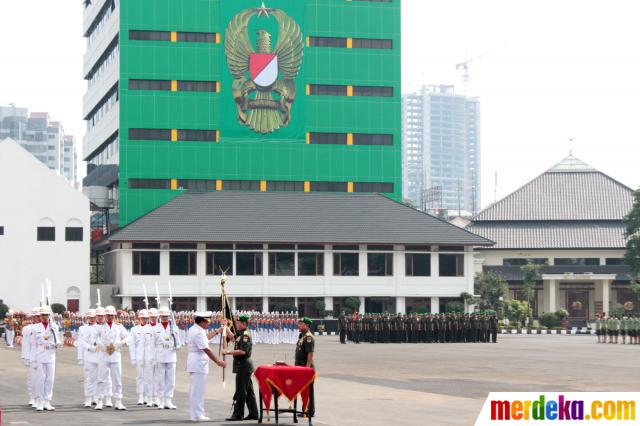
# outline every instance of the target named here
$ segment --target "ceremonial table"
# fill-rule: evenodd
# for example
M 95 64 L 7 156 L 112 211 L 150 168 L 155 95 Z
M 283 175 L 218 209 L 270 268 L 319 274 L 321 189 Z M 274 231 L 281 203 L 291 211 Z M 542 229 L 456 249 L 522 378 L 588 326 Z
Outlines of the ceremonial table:
M 259 423 L 262 423 L 263 415 L 264 410 L 269 414 L 271 398 L 273 394 L 274 403 L 275 423 L 278 424 L 279 414 L 284 413 L 292 413 L 293 417 L 294 423 L 298 423 L 297 416 L 307 416 L 311 425 L 311 419 L 314 415 L 315 406 L 314 395 L 314 382 L 316 378 L 316 372 L 312 368 L 295 366 L 291 366 L 284 364 L 275 364 L 277 365 L 262 366 L 258 367 L 254 373 L 259 383 L 260 416 Z M 278 405 L 278 397 L 282 395 L 291 402 L 293 402 L 293 408 L 285 409 L 280 409 Z M 297 411 L 297 398 L 299 394 L 302 400 L 302 411 Z

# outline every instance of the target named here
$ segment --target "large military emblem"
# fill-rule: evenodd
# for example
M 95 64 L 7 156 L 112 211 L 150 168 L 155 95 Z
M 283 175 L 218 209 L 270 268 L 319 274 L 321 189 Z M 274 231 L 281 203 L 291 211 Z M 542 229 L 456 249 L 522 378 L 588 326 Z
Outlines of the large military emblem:
M 298 74 L 301 66 L 303 53 L 303 40 L 299 25 L 289 16 L 281 10 L 266 8 L 263 2 L 262 7 L 242 10 L 232 18 L 225 32 L 225 53 L 229 70 L 234 77 L 232 92 L 237 107 L 239 123 L 250 128 L 257 133 L 266 134 L 274 131 L 290 123 L 292 106 L 295 100 L 296 90 L 295 78 Z M 272 51 L 272 35 L 265 30 L 258 30 L 255 51 L 249 38 L 248 27 L 250 19 L 257 15 L 266 19 L 275 18 L 278 24 L 279 32 L 275 49 Z

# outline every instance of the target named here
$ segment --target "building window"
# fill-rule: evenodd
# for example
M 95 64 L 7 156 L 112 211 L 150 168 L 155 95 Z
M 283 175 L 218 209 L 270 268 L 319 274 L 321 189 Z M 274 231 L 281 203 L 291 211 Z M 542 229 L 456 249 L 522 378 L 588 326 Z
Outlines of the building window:
M 216 190 L 216 182 L 211 180 L 186 179 L 178 179 L 177 182 L 178 189 L 190 190 L 207 191 Z
M 295 256 L 293 252 L 272 252 L 268 254 L 269 266 L 269 275 L 282 276 L 291 276 L 295 275 L 294 256 Z
M 356 145 L 384 146 L 393 145 L 393 134 L 373 134 L 353 133 L 353 144 Z
M 83 228 L 81 227 L 66 227 L 65 230 L 65 241 L 83 241 Z
M 606 258 L 606 265 L 609 266 L 613 266 L 626 265 L 625 259 L 623 258 Z M 0 228 L 0 230 L 0 236 L 2 233 Z
M 160 141 L 165 140 L 171 140 L 171 129 L 149 129 L 133 128 L 129 128 L 129 140 L 156 140 Z
M 315 37 L 311 36 L 313 37 L 309 37 L 309 47 L 326 47 L 347 48 L 347 38 L 341 37 Z
M 133 30 L 129 30 L 129 39 L 132 40 L 157 41 L 171 41 L 171 31 L 151 31 Z
M 304 191 L 304 182 L 300 181 L 267 181 L 267 191 Z
M 334 275 L 339 276 L 359 276 L 359 253 L 334 253 L 333 257 L 334 265 Z
M 217 92 L 217 82 L 213 81 L 177 81 L 177 91 L 185 91 L 208 92 Z
M 171 181 L 168 179 L 141 179 L 133 178 L 128 180 L 128 185 L 130 189 L 171 189 Z
M 393 193 L 393 183 L 359 183 L 355 182 L 353 190 L 355 192 L 380 193 Z
M 196 275 L 197 271 L 197 252 L 170 252 L 170 275 Z
M 0 236 L 4 235 L 4 226 L 0 226 Z
M 504 258 L 503 261 L 503 266 L 524 266 L 530 262 L 537 265 L 544 265 L 548 262 L 546 258 Z
M 171 31 L 155 31 L 133 30 L 129 30 L 129 40 L 154 41 L 171 41 Z M 212 43 L 217 43 L 217 33 L 195 32 L 176 32 L 176 42 L 189 42 Z
M 406 253 L 405 256 L 405 275 L 412 277 L 426 277 L 431 275 L 431 254 Z
M 224 270 L 227 274 L 232 275 L 233 273 L 233 252 L 206 252 L 206 263 L 207 275 L 221 275 Z
M 55 241 L 55 227 L 38 227 L 37 230 L 37 241 Z
M 236 252 L 236 275 L 262 275 L 262 253 L 256 252 Z
M 311 132 L 309 135 L 309 144 L 338 144 L 347 145 L 347 133 L 330 133 Z
M 439 254 L 439 266 L 440 276 L 445 277 L 460 277 L 464 276 L 464 254 Z
M 600 265 L 600 258 L 554 258 L 554 265 L 563 266 L 593 266 Z
M 393 97 L 393 87 L 373 86 L 353 86 L 353 96 L 378 97 Z
M 352 48 L 377 49 L 392 49 L 392 40 L 388 39 L 379 39 L 357 38 L 352 38 Z
M 303 252 L 298 254 L 298 276 L 320 276 L 324 275 L 324 253 L 317 253 Z
M 312 95 L 340 96 L 347 96 L 347 85 L 328 85 L 310 84 L 309 87 L 309 94 Z
M 177 32 L 177 42 L 189 42 L 212 43 L 216 43 L 217 35 L 216 33 L 196 32 Z
M 160 275 L 160 252 L 142 251 L 136 251 L 132 253 L 133 255 L 133 275 Z
M 202 141 L 211 142 L 216 141 L 217 135 L 217 130 L 178 130 L 178 141 Z
M 129 90 L 150 90 L 167 91 L 171 90 L 171 80 L 156 80 L 134 79 L 129 79 Z
M 347 182 L 310 182 L 310 190 L 313 192 L 347 192 L 347 186 L 348 188 Z
M 393 276 L 393 253 L 367 253 L 368 273 L 369 276 Z
M 256 180 L 224 180 L 223 183 L 223 190 L 231 190 L 252 191 L 260 191 L 260 181 Z

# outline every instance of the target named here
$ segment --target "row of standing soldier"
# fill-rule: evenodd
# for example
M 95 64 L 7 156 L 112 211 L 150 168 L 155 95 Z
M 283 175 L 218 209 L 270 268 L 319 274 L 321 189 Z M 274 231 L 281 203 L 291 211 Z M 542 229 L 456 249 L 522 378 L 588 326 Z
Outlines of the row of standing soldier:
M 498 320 L 496 314 L 468 314 L 456 313 L 419 315 L 415 313 L 409 315 L 370 314 L 348 316 L 343 311 L 339 318 L 339 327 L 340 341 L 345 344 L 347 339 L 355 343 L 365 342 L 372 343 L 454 343 L 497 342 L 498 326 Z

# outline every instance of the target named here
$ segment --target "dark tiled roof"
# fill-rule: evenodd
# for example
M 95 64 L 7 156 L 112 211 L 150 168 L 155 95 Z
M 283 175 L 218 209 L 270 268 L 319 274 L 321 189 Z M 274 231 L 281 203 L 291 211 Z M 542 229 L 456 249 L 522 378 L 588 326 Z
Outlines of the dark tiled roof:
M 492 245 L 491 241 L 380 195 L 292 193 L 216 192 L 187 192 L 130 224 L 111 237 L 110 241 L 177 241 L 222 242 L 364 243 Z
M 582 220 L 621 220 L 631 209 L 633 202 L 633 190 L 602 173 L 580 162 L 574 157 L 570 156 L 551 169 L 498 202 L 477 214 L 473 221 L 526 221 L 567 220 L 571 221 Z M 576 167 L 580 163 L 584 167 Z
M 577 222 L 560 221 L 548 222 L 475 222 L 465 229 L 496 242 L 490 249 L 573 249 L 608 248 L 623 249 L 627 245 L 624 236 L 624 227 L 621 221 L 599 221 Z

